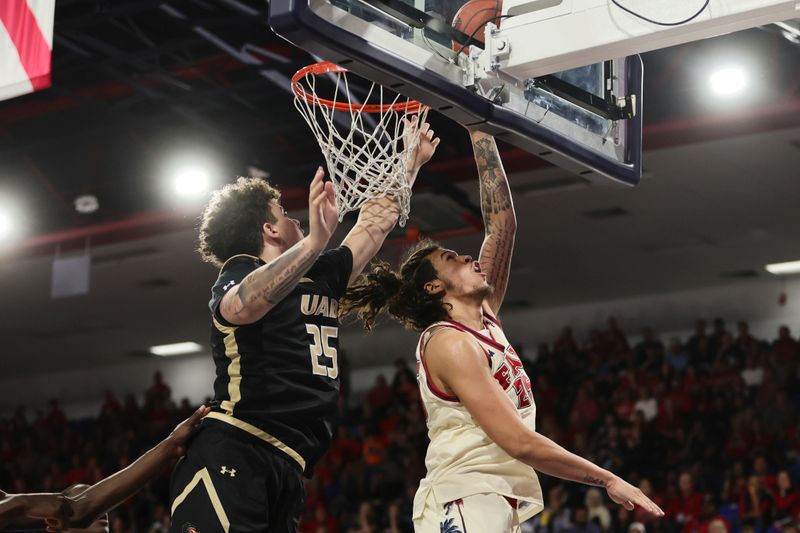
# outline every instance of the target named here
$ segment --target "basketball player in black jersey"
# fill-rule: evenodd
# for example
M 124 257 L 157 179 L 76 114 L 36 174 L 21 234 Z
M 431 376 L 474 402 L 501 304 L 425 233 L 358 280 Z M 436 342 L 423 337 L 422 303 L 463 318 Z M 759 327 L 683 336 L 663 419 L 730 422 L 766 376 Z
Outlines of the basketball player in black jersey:
M 399 207 L 392 198 L 371 199 L 360 210 L 358 221 L 339 247 L 324 251 L 337 224 L 337 211 L 331 182 L 325 184 L 321 167 L 312 181 L 309 196 L 309 232 L 304 236 L 298 221 L 288 218 L 279 201 L 279 192 L 262 180 L 244 177 L 216 192 L 204 212 L 200 230 L 200 251 L 204 259 L 221 267 L 219 276 L 211 291 L 211 343 L 216 372 L 212 412 L 205 418 L 184 459 L 176 466 L 171 483 L 172 533 L 295 532 L 304 499 L 302 476 L 310 477 L 315 464 L 329 447 L 338 400 L 338 302 L 350 283 L 355 280 L 376 253 L 398 219 Z M 411 158 L 408 179 L 412 184 L 420 167 L 431 158 L 439 142 L 426 123 L 421 126 L 420 143 Z

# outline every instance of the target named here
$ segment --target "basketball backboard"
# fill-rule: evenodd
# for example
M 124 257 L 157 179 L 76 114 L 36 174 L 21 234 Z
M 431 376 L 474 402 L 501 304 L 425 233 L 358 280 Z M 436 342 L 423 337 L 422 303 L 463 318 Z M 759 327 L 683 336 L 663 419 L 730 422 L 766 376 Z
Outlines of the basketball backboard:
M 415 99 L 460 123 L 474 126 L 585 178 L 635 185 L 641 177 L 642 94 L 642 63 L 638 56 L 609 60 L 563 72 L 523 80 L 504 77 L 501 72 L 494 76 L 477 76 L 470 58 L 481 52 L 482 46 L 474 41 L 460 53 L 456 52 L 470 37 L 451 29 L 452 18 L 467 0 L 271 0 L 269 22 L 274 31 L 297 46 L 322 59 L 334 62 L 361 76 Z

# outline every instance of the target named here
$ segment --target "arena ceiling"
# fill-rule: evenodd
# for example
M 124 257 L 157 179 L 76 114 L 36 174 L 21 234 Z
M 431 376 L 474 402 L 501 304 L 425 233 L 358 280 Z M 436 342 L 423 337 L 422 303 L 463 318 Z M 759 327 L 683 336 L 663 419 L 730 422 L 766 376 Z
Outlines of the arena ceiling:
M 0 286 L 6 301 L 1 330 L 7 340 L 1 358 L 4 376 L 34 372 L 47 365 L 52 369 L 110 363 L 142 352 L 147 345 L 185 338 L 207 338 L 206 301 L 214 270 L 198 261 L 193 249 L 198 205 L 176 207 L 165 178 L 176 153 L 208 165 L 220 182 L 259 168 L 284 190 L 285 203 L 302 218 L 306 184 L 321 158 L 313 138 L 293 107 L 287 81 L 293 72 L 314 59 L 272 34 L 266 24 L 266 3 L 255 0 L 59 0 L 56 7 L 52 88 L 0 103 L 0 192 L 22 198 L 28 229 L 23 241 L 0 255 Z M 764 263 L 800 258 L 800 48 L 772 28 L 762 28 L 645 54 L 645 179 L 637 189 L 621 189 L 587 184 L 512 147 L 502 146 L 502 155 L 510 175 L 520 227 L 509 298 L 515 306 L 549 306 L 731 283 L 744 279 L 767 279 Z M 459 249 L 477 250 L 480 238 L 476 175 L 466 134 L 460 126 L 434 116 L 431 123 L 444 141 L 420 182 L 414 205 L 418 225 Z M 55 250 L 64 258 L 82 251 L 89 244 L 93 258 L 90 294 L 57 300 L 50 297 L 50 277 Z M 750 69 L 749 91 L 732 101 L 716 101 L 706 89 L 709 70 L 734 60 Z M 97 196 L 101 208 L 85 216 L 74 211 L 74 199 L 84 193 Z M 385 254 L 394 258 L 401 248 L 403 232 L 397 231 Z

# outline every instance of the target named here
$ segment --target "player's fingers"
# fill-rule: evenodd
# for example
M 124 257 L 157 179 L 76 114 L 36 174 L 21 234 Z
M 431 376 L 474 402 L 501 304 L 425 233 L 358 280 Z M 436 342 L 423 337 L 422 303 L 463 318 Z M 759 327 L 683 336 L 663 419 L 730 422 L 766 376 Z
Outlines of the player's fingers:
M 321 174 L 318 172 L 315 177 L 310 186 L 309 193 L 309 200 L 313 203 L 320 195 L 324 189 L 324 183 Z
M 628 500 L 627 500 L 623 503 L 623 507 L 625 507 L 628 511 L 632 511 L 634 509 L 634 505 L 632 501 Z
M 643 502 L 639 504 L 655 516 L 663 516 L 663 510 L 651 500 L 647 497 L 643 497 Z
M 206 406 L 201 406 L 188 418 L 188 423 L 192 426 L 196 425 L 204 415 L 206 411 Z
M 324 172 L 321 166 L 320 165 L 317 169 L 310 185 L 310 189 L 313 190 L 313 188 L 317 185 L 322 182 L 324 176 Z
M 332 182 L 326 182 L 324 185 L 324 189 L 325 195 L 328 201 L 335 204 L 335 190 Z
M 440 143 L 441 139 L 437 137 L 437 138 L 434 139 L 431 144 L 435 147 Z

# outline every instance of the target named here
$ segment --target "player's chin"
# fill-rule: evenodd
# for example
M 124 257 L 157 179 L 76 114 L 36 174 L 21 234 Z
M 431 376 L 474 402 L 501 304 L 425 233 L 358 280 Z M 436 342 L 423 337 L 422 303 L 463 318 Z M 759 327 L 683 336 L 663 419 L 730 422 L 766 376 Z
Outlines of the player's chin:
M 472 293 L 473 295 L 482 299 L 486 299 L 494 293 L 494 287 L 485 282 L 484 283 L 475 288 Z

